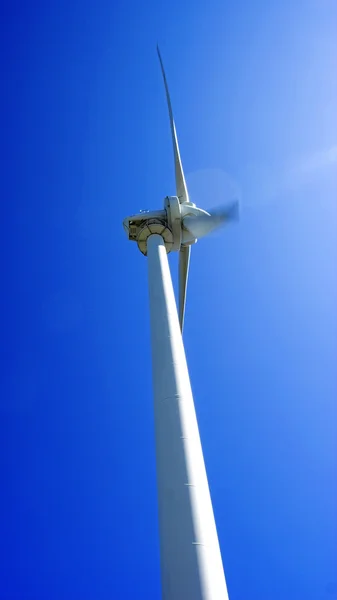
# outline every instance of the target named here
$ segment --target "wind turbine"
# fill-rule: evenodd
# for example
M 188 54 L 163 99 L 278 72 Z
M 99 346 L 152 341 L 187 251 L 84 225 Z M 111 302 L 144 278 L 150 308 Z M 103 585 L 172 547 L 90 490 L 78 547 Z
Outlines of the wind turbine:
M 189 198 L 179 150 L 167 81 L 160 53 L 157 47 L 166 92 L 174 151 L 176 196 L 165 197 L 163 210 L 144 212 L 124 219 L 123 224 L 129 240 L 137 242 L 139 249 L 148 259 L 148 270 L 155 424 L 157 486 L 159 521 L 162 600 L 228 600 L 228 595 L 196 416 L 182 337 L 191 246 L 200 238 L 206 235 L 220 225 L 237 217 L 237 204 L 209 213 L 197 207 Z M 179 251 L 179 316 L 177 310 L 167 256 L 170 251 Z

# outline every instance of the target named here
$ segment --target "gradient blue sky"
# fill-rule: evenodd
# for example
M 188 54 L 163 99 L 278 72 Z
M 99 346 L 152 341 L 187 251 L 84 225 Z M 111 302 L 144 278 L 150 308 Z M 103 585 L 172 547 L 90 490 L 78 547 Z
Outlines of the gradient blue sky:
M 200 242 L 193 248 L 185 330 L 185 343 L 228 585 L 230 600 L 319 600 L 337 598 L 337 341 L 336 231 L 337 227 L 337 10 L 336 3 L 324 0 L 225 3 L 219 0 L 158 2 L 58 1 L 12 2 L 2 8 L 1 35 L 3 70 L 2 117 L 2 267 L 1 456 L 0 600 L 160 600 L 160 589 L 146 259 L 126 240 L 121 220 L 142 208 L 159 208 L 165 195 L 174 193 L 173 160 L 165 95 L 155 48 L 159 40 L 168 77 L 184 165 L 192 198 L 207 208 L 238 195 L 242 202 L 242 223 Z M 175 278 L 176 257 L 170 258 Z

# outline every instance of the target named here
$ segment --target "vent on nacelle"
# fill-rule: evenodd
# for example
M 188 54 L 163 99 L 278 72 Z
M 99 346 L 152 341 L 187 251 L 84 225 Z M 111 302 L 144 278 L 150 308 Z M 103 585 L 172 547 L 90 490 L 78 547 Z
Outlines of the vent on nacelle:
M 137 236 L 137 229 L 138 229 L 136 224 L 134 224 L 130 223 L 129 228 L 129 238 L 132 239 L 136 240 Z

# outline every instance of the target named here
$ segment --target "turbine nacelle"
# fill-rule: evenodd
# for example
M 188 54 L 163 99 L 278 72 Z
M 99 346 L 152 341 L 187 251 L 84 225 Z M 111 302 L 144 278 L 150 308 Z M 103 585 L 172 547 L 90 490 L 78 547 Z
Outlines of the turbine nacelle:
M 155 211 L 142 211 L 137 214 L 124 219 L 123 224 L 125 230 L 130 241 L 136 241 L 142 253 L 147 254 L 145 241 L 151 233 L 160 233 L 165 231 L 164 238 L 167 252 L 176 251 L 180 251 L 181 247 L 193 245 L 198 239 L 207 235 L 227 221 L 236 219 L 238 215 L 238 207 L 237 203 L 209 212 L 199 208 L 193 203 L 189 201 L 181 204 L 177 196 L 167 196 L 164 201 L 164 209 Z
M 126 233 L 130 241 L 137 241 L 140 230 L 145 225 L 147 221 L 152 220 L 158 220 L 164 222 L 168 221 L 167 220 L 166 210 L 159 210 L 155 211 L 146 211 L 148 212 L 141 211 L 135 215 L 127 217 L 123 220 L 123 226 Z

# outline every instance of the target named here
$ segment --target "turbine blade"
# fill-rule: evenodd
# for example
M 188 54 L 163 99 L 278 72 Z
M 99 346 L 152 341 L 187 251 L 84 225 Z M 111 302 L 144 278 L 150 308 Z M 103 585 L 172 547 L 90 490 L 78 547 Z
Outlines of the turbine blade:
M 159 59 L 164 82 L 169 114 L 171 130 L 173 145 L 175 168 L 176 189 L 176 193 L 179 199 L 180 203 L 188 202 L 189 198 L 185 179 L 181 160 L 180 155 L 176 130 L 171 103 L 168 87 L 167 81 L 161 55 L 157 44 L 157 51 Z
M 179 320 L 180 324 L 181 332 L 183 332 L 184 320 L 186 297 L 187 286 L 190 258 L 191 246 L 182 246 L 179 255 Z
M 219 227 L 229 222 L 238 220 L 239 216 L 238 203 L 236 202 L 228 206 L 212 211 L 211 213 L 194 216 L 187 215 L 183 220 L 183 227 L 195 238 L 200 238 L 205 236 Z

